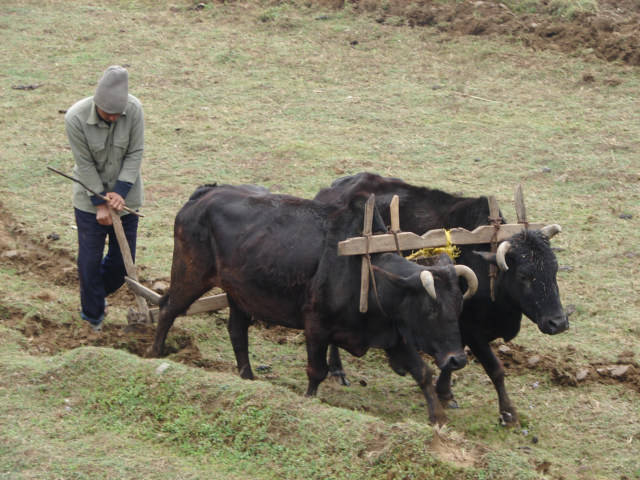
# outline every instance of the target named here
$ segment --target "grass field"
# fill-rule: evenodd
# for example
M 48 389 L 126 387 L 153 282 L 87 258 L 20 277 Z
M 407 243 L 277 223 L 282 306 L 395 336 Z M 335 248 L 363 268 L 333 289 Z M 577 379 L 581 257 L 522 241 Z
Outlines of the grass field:
M 640 108 L 640 70 L 634 67 L 548 51 L 534 51 L 500 38 L 445 35 L 436 29 L 378 24 L 373 16 L 301 2 L 250 2 L 210 3 L 131 1 L 94 2 L 7 0 L 0 5 L 0 214 L 4 226 L 0 239 L 0 479 L 248 478 L 381 479 L 640 479 L 640 296 Z M 353 385 L 347 389 L 329 381 L 321 385 L 318 399 L 304 399 L 306 354 L 301 336 L 257 327 L 250 330 L 252 363 L 269 367 L 253 383 L 239 380 L 224 323 L 225 312 L 177 319 L 176 328 L 193 338 L 207 368 L 181 365 L 179 355 L 150 360 L 126 352 L 122 345 L 103 345 L 92 335 L 74 349 L 42 348 L 44 330 L 70 332 L 84 328 L 78 317 L 77 283 L 57 281 L 46 262 L 75 257 L 76 245 L 70 183 L 46 170 L 47 164 L 69 173 L 74 165 L 64 132 L 63 112 L 78 99 L 92 95 L 101 72 L 112 63 L 129 67 L 131 91 L 145 107 L 146 143 L 143 172 L 147 196 L 139 231 L 138 262 L 143 280 L 169 279 L 174 215 L 196 187 L 203 183 L 253 183 L 308 199 L 337 177 L 366 170 L 465 195 L 495 195 L 508 219 L 514 220 L 513 191 L 522 183 L 530 220 L 561 224 L 564 232 L 553 239 L 561 269 L 558 279 L 564 304 L 576 306 L 568 333 L 546 337 L 527 318 L 510 348 L 528 358 L 541 355 L 545 368 L 526 368 L 511 360 L 506 385 L 523 418 L 522 428 L 505 430 L 498 425 L 497 398 L 488 378 L 475 362 L 456 374 L 454 390 L 462 408 L 448 412 L 450 424 L 434 431 L 428 424 L 424 399 L 412 380 L 394 375 L 380 351 L 344 361 Z M 107 321 L 124 326 L 129 302 L 116 300 Z M 46 252 L 24 262 L 6 253 L 25 250 L 28 244 Z M 627 375 L 616 379 L 596 369 L 630 364 Z M 591 371 L 584 382 L 561 382 L 563 373 L 572 378 L 583 367 Z M 156 370 L 164 361 L 170 366 L 163 374 Z

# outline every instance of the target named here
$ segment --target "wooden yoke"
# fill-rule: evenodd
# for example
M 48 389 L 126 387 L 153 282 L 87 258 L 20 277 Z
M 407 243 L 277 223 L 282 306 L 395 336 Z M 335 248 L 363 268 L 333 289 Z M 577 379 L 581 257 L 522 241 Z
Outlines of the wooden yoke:
M 401 232 L 394 236 L 392 233 L 373 235 L 368 239 L 364 237 L 354 237 L 348 238 L 338 243 L 338 255 L 363 255 L 369 253 L 392 252 L 396 250 L 395 242 L 397 237 L 400 250 L 417 250 L 423 248 L 439 247 L 447 245 L 447 234 L 445 229 L 433 229 L 421 235 L 411 232 Z M 490 243 L 494 235 L 495 229 L 492 225 L 483 225 L 471 231 L 461 228 L 452 228 L 449 232 L 450 242 L 456 245 L 462 245 Z M 524 224 L 502 224 L 497 234 L 497 243 L 505 240 L 524 229 Z M 536 223 L 531 223 L 528 228 L 535 229 L 541 229 L 546 224 Z
M 367 312 L 368 308 L 369 272 L 371 267 L 370 263 L 369 248 L 369 242 L 372 232 L 373 217 L 375 202 L 375 195 L 371 194 L 365 205 L 364 222 L 362 235 L 366 242 L 366 251 L 362 258 L 361 271 L 361 283 L 360 298 L 359 311 L 363 313 Z
M 116 211 L 110 207 L 109 208 L 114 229 L 125 266 L 127 276 L 137 282 L 138 280 L 135 264 L 134 264 L 128 242 L 126 238 L 120 217 Z M 136 300 L 138 307 L 138 312 L 143 319 L 145 323 L 151 323 L 151 318 L 148 306 L 144 298 L 137 293 L 136 294 Z

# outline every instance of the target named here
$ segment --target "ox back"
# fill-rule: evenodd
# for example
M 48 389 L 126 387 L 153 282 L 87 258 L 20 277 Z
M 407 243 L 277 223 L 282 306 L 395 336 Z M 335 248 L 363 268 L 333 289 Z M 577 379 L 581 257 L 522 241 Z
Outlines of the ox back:
M 460 246 L 461 254 L 456 261 L 473 269 L 479 281 L 478 293 L 465 303 L 460 319 L 460 325 L 463 342 L 468 345 L 491 379 L 498 394 L 500 419 L 504 425 L 518 424 L 517 412 L 508 396 L 504 383 L 504 368 L 489 345 L 492 340 L 499 338 L 509 341 L 518 334 L 523 312 L 546 334 L 560 333 L 568 328 L 568 320 L 560 301 L 556 277 L 558 266 L 547 235 L 540 231 L 529 231 L 516 235 L 509 240 L 511 247 L 506 254 L 508 270 L 499 270 L 495 283 L 495 300 L 491 299 L 489 269 L 490 264 L 497 264 L 496 255 L 490 253 L 490 245 L 486 244 Z M 376 194 L 376 204 L 386 224 L 390 223 L 389 206 L 394 195 L 399 197 L 401 230 L 422 234 L 431 229 L 460 227 L 470 230 L 489 223 L 489 205 L 486 197 L 465 197 L 453 195 L 437 190 L 411 185 L 397 178 L 389 178 L 366 172 L 336 180 L 331 186 L 318 192 L 316 200 L 330 203 L 342 201 L 356 190 Z M 448 406 L 457 407 L 451 388 L 451 372 L 442 371 L 435 386 L 441 401 Z M 332 347 L 331 356 L 331 368 L 339 377 L 344 375 L 338 353 Z
M 360 258 L 337 256 L 337 243 L 358 233 L 362 227 L 366 194 L 352 193 L 346 201 L 330 204 L 270 193 L 260 186 L 201 186 L 177 214 L 174 229 L 174 249 L 170 288 L 161 301 L 158 325 L 151 355 L 162 355 L 167 334 L 176 317 L 184 313 L 193 302 L 216 285 L 227 293 L 230 310 L 228 329 L 241 377 L 249 379 L 254 377 L 249 361 L 247 329 L 253 320 L 304 330 L 307 344 L 308 395 L 314 395 L 329 370 L 326 359 L 329 344 L 336 345 L 359 357 L 372 347 L 385 349 L 393 370 L 401 373 L 410 372 L 426 397 L 431 422 L 444 423 L 445 417 L 431 381 L 432 372 L 417 353 L 422 350 L 434 356 L 439 367 L 447 370 L 461 368 L 466 363 L 458 323 L 463 301 L 454 265 L 420 266 L 394 254 L 372 255 L 371 260 L 377 288 L 370 292 L 369 310 L 365 315 L 359 312 Z M 427 293 L 425 277 L 431 278 L 437 295 Z M 384 224 L 376 211 L 373 230 L 384 229 Z

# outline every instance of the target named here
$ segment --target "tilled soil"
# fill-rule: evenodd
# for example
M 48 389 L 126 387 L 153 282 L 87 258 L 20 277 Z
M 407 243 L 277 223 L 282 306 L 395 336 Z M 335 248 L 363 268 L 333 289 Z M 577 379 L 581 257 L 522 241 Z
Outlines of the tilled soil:
M 554 3 L 544 0 L 536 5 L 536 13 L 522 13 L 514 12 L 502 2 L 479 0 L 467 0 L 455 2 L 445 2 L 418 0 L 389 0 L 384 3 L 384 9 L 380 0 L 347 0 L 353 7 L 364 14 L 374 15 L 377 22 L 398 25 L 407 25 L 417 28 L 432 28 L 452 35 L 501 36 L 535 50 L 550 49 L 570 54 L 576 54 L 636 66 L 640 65 L 640 3 L 633 0 L 602 0 L 598 2 L 597 13 L 580 12 L 562 16 L 555 11 Z M 318 2 L 339 8 L 344 6 L 345 0 L 318 0 Z

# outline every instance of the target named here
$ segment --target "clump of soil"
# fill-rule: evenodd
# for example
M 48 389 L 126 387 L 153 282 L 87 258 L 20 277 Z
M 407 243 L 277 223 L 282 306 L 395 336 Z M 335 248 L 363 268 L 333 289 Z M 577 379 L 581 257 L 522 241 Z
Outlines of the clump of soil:
M 575 359 L 576 349 L 570 345 L 561 356 L 554 356 L 532 352 L 526 348 L 510 342 L 506 344 L 498 342 L 496 346 L 496 350 L 508 373 L 518 374 L 526 370 L 531 370 L 549 375 L 554 384 L 562 386 L 578 387 L 586 383 L 595 382 L 603 384 L 624 384 L 640 393 L 640 359 L 636 358 L 634 352 L 624 351 L 619 353 L 615 362 L 606 362 L 599 360 L 595 360 L 588 363 L 581 363 Z
M 484 35 L 502 36 L 536 50 L 551 49 L 566 53 L 594 56 L 607 61 L 617 61 L 636 66 L 640 65 L 640 3 L 633 0 L 600 0 L 595 12 L 578 12 L 571 14 L 560 15 L 555 4 L 544 0 L 536 6 L 536 13 L 520 13 L 512 11 L 504 3 L 481 0 L 467 0 L 452 2 L 438 2 L 426 0 L 348 0 L 349 4 L 357 11 L 376 16 L 377 22 L 395 25 L 407 25 L 418 28 L 425 27 L 455 35 Z M 341 8 L 345 5 L 344 0 L 315 0 L 330 7 Z

